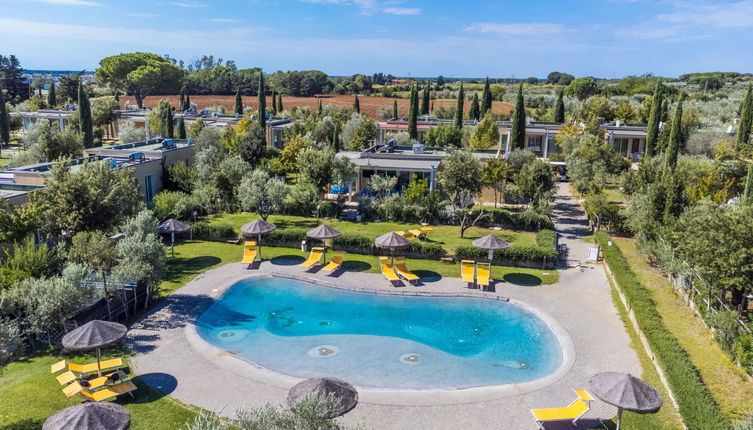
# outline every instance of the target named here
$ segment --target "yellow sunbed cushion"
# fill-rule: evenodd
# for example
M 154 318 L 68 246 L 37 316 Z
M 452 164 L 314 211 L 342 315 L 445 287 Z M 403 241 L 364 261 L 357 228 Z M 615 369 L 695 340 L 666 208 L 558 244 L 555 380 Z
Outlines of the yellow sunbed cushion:
M 490 279 L 490 264 L 479 264 L 477 271 L 477 282 L 481 285 L 488 286 Z
M 461 276 L 463 281 L 469 283 L 475 282 L 475 262 L 468 260 L 461 260 Z
M 433 228 L 428 226 L 424 226 L 420 227 L 421 230 L 428 233 L 429 232 L 433 230 Z
M 67 365 L 67 361 L 66 360 L 62 360 L 60 361 L 55 363 L 51 365 L 50 372 L 51 373 L 56 373 L 66 369 Z
M 248 264 L 252 263 L 255 259 L 256 253 L 256 249 L 250 248 L 245 248 L 244 250 L 244 254 L 243 258 L 241 262 L 244 264 Z
M 387 264 L 381 264 L 381 270 L 383 275 L 390 281 L 396 281 L 400 279 L 393 269 L 391 265 Z
M 135 390 L 138 388 L 130 381 L 120 384 L 97 391 L 93 393 L 90 393 L 86 391 L 80 391 L 83 396 L 95 401 L 101 401 L 127 393 Z
M 339 256 L 335 255 L 332 259 L 330 263 L 323 268 L 323 270 L 328 271 L 333 271 L 340 267 L 343 261 L 343 256 Z
M 313 248 L 309 258 L 304 262 L 299 265 L 305 267 L 309 268 L 314 265 L 318 263 L 324 253 L 317 251 L 314 250 L 320 249 L 324 250 L 321 248 Z
M 88 373 L 95 372 L 98 370 L 96 362 L 83 365 L 72 363 L 68 363 L 68 369 L 74 372 L 79 373 Z M 117 358 L 115 359 L 107 360 L 100 362 L 100 370 L 103 370 L 121 367 L 123 366 L 122 358 Z
M 404 263 L 399 263 L 394 266 L 397 272 L 397 273 L 405 278 L 410 281 L 418 280 L 419 278 L 418 276 L 410 272 L 407 268 L 406 264 Z
M 590 401 L 594 400 L 590 393 L 589 393 L 584 389 L 573 389 L 573 390 L 579 398 L 585 401 Z
M 257 245 L 256 241 L 247 241 L 244 243 L 244 247 L 255 247 Z
M 568 407 L 560 408 L 534 409 L 530 410 L 537 421 L 557 421 L 572 420 L 576 419 L 588 411 L 589 409 L 588 405 L 582 400 L 578 399 Z
M 65 385 L 70 383 L 71 382 L 76 380 L 77 378 L 75 374 L 69 370 L 60 375 L 56 377 L 56 379 L 61 385 Z

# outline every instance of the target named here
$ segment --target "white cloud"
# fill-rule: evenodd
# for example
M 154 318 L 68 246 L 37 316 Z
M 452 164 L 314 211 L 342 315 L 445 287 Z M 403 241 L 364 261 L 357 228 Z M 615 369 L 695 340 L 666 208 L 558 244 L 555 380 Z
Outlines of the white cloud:
M 43 3 L 64 5 L 79 6 L 101 6 L 102 4 L 97 2 L 85 0 L 30 0 L 36 2 Z
M 241 21 L 240 19 L 220 18 L 212 18 L 208 21 L 219 23 L 236 23 Z
M 390 7 L 383 10 L 382 12 L 387 14 L 400 15 L 417 15 L 421 13 L 421 9 L 417 8 L 410 8 L 394 7 Z
M 519 35 L 547 35 L 562 32 L 566 29 L 560 24 L 542 23 L 495 23 L 488 22 L 484 23 L 473 23 L 466 27 L 464 31 L 486 34 Z

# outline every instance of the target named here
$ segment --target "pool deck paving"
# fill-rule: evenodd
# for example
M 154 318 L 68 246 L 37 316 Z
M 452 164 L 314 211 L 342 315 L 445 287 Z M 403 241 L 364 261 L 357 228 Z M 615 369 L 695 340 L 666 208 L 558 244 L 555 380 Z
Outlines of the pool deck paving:
M 560 339 L 565 357 L 563 366 L 551 376 L 530 383 L 451 390 L 402 391 L 359 389 L 360 401 L 356 408 L 340 419 L 344 423 L 370 429 L 454 429 L 458 428 L 537 429 L 529 409 L 566 406 L 576 399 L 572 388 L 588 388 L 588 381 L 593 374 L 605 371 L 619 371 L 640 374 L 641 368 L 626 331 L 612 303 L 609 286 L 602 267 L 583 263 L 589 247 L 578 239 L 585 233 L 583 215 L 578 205 L 570 199 L 566 188 L 560 186 L 555 209 L 555 220 L 562 242 L 569 244 L 568 267 L 560 270 L 560 281 L 552 285 L 526 286 L 497 281 L 493 291 L 485 292 L 466 288 L 459 278 L 426 279 L 418 286 L 394 287 L 378 274 L 344 271 L 328 277 L 324 272 L 307 273 L 293 261 L 282 258 L 263 262 L 250 271 L 242 263 L 233 263 L 205 272 L 162 301 L 132 326 L 126 340 L 135 353 L 131 360 L 132 367 L 144 382 L 183 402 L 231 416 L 242 406 L 285 405 L 288 389 L 301 380 L 265 369 L 211 345 L 198 336 L 194 325 L 196 318 L 232 285 L 251 276 L 280 276 L 308 280 L 329 287 L 385 294 L 483 297 L 496 300 L 509 300 L 534 312 L 547 322 Z M 615 415 L 615 408 L 597 400 L 579 422 L 578 428 L 588 428 Z M 574 428 L 569 422 L 547 424 L 546 429 Z

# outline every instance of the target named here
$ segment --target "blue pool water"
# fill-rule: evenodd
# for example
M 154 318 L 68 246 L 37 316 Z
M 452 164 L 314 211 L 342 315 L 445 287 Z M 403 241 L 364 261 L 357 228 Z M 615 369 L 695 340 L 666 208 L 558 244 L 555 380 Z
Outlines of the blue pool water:
M 455 388 L 527 382 L 553 373 L 561 364 L 562 354 L 558 340 L 542 320 L 519 306 L 503 302 L 465 298 L 402 297 L 350 292 L 318 286 L 302 281 L 272 277 L 261 277 L 238 282 L 198 318 L 197 331 L 209 343 L 277 372 L 302 378 L 334 376 L 361 387 L 407 389 Z

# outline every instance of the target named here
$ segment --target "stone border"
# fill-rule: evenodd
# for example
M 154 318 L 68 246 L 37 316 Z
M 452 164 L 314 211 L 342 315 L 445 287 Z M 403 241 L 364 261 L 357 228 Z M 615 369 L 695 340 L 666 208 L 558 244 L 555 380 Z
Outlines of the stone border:
M 465 293 L 454 292 L 448 293 L 426 292 L 411 290 L 406 291 L 347 287 L 318 278 L 296 275 L 276 273 L 254 274 L 232 278 L 212 290 L 214 300 L 194 310 L 192 318 L 197 318 L 233 286 L 242 281 L 255 278 L 274 277 L 307 282 L 321 287 L 361 293 L 389 296 L 470 298 L 506 302 L 524 309 L 543 321 L 557 338 L 562 355 L 562 362 L 554 372 L 533 381 L 496 385 L 422 390 L 388 389 L 357 387 L 361 399 L 366 402 L 385 405 L 445 405 L 494 400 L 518 395 L 521 391 L 526 392 L 536 391 L 554 383 L 565 375 L 575 363 L 575 348 L 571 338 L 562 325 L 551 315 L 524 302 L 497 295 L 486 295 L 473 291 Z M 191 320 L 184 328 L 185 336 L 193 349 L 223 368 L 256 381 L 287 390 L 304 379 L 278 372 L 217 347 L 204 340 L 197 332 L 195 323 Z

